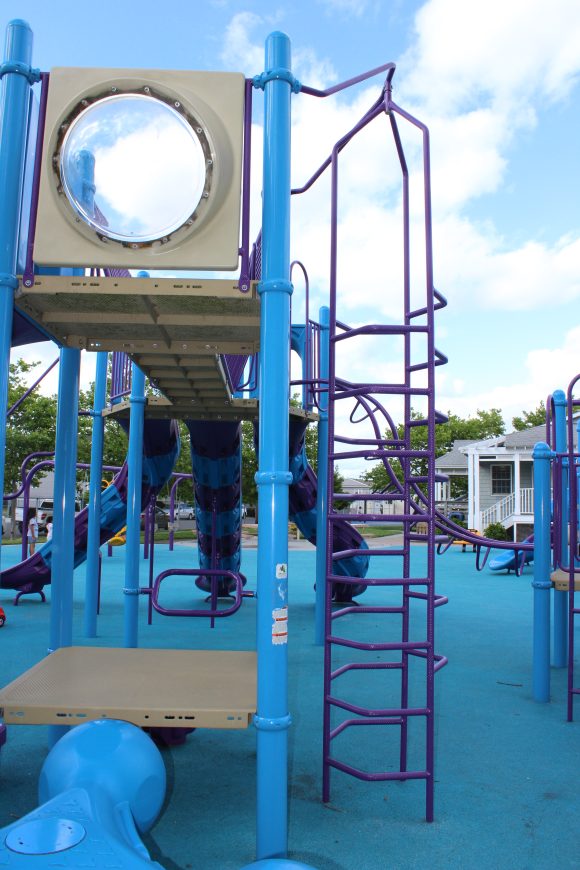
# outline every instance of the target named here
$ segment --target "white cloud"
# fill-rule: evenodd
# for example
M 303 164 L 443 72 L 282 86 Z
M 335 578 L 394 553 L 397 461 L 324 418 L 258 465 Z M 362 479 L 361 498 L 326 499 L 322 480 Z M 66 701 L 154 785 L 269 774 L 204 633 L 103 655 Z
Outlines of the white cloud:
M 413 72 L 405 75 L 406 89 L 419 96 L 423 104 L 445 108 L 446 115 L 464 111 L 483 99 L 497 108 L 513 105 L 516 100 L 563 99 L 577 80 L 580 67 L 580 5 L 574 0 L 553 0 L 548 9 L 542 0 L 489 0 L 484 4 L 454 0 L 429 0 L 418 12 L 415 19 L 416 41 L 401 64 Z
M 465 384 L 466 389 L 461 396 L 457 394 L 457 382 L 448 383 L 442 371 L 438 377 L 439 394 L 437 403 L 441 409 L 451 407 L 455 412 L 463 416 L 473 415 L 478 409 L 501 408 L 508 431 L 513 417 L 521 414 L 522 410 L 530 410 L 537 407 L 540 401 L 544 400 L 557 389 L 567 390 L 568 385 L 578 372 L 578 348 L 580 344 L 580 325 L 576 325 L 566 333 L 560 346 L 539 348 L 531 350 L 526 355 L 519 373 L 513 370 L 511 379 L 508 375 L 503 383 L 478 392 L 472 391 L 470 382 Z M 580 392 L 577 387 L 576 396 Z
M 580 239 L 568 236 L 562 238 L 552 245 L 530 240 L 513 249 L 507 249 L 504 240 L 492 230 L 484 231 L 463 218 L 450 216 L 435 226 L 436 283 L 446 297 L 455 304 L 473 308 L 495 309 L 505 311 L 529 310 L 544 307 L 548 296 L 551 304 L 564 304 L 580 296 L 580 274 L 578 268 L 580 260 Z
M 260 16 L 251 12 L 242 12 L 234 16 L 226 29 L 221 59 L 228 68 L 242 71 L 249 76 L 254 75 L 264 67 L 264 50 L 261 45 L 252 43 L 252 36 L 255 30 L 261 27 L 264 21 Z
M 264 41 L 269 32 L 278 24 L 278 15 L 262 16 L 246 10 L 233 16 L 225 31 L 221 60 L 228 69 L 239 69 L 249 76 L 254 76 L 263 71 L 265 62 L 264 53 Z M 327 87 L 336 77 L 333 66 L 328 60 L 319 58 L 310 47 L 293 47 L 292 62 L 293 73 L 310 86 L 320 88 Z

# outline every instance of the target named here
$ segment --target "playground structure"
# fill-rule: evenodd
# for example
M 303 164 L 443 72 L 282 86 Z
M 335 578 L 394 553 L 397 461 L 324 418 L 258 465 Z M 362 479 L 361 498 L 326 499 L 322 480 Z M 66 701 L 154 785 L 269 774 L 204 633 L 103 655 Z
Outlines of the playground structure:
M 32 69 L 30 29 L 18 21 L 9 26 L 6 61 L 2 69 L 4 123 L 0 154 L 7 186 L 1 232 L 9 255 L 0 261 L 4 331 L 2 350 L 4 395 L 14 307 L 14 328 L 24 324 L 29 341 L 37 326 L 61 345 L 52 548 L 37 553 L 37 584 L 52 582 L 50 656 L 35 668 L 58 687 L 60 663 L 79 677 L 66 685 L 66 697 L 11 696 L 11 685 L 1 694 L 7 722 L 50 723 L 54 740 L 62 734 L 63 717 L 72 724 L 106 709 L 107 716 L 160 727 L 176 716 L 202 727 L 257 727 L 257 855 L 264 867 L 294 865 L 273 860 L 287 851 L 287 733 L 291 723 L 287 699 L 288 566 L 287 516 L 317 545 L 315 641 L 324 646 L 323 800 L 329 801 L 332 769 L 366 780 L 424 780 L 427 820 L 434 818 L 434 678 L 447 659 L 435 649 L 435 609 L 447 601 L 435 591 L 435 555 L 441 532 L 472 540 L 435 510 L 434 426 L 444 418 L 435 409 L 435 369 L 447 360 L 434 344 L 435 314 L 446 302 L 433 284 L 430 203 L 429 137 L 427 128 L 392 101 L 393 63 L 322 92 L 301 84 L 292 76 L 288 39 L 276 33 L 267 40 L 266 73 L 235 84 L 241 97 L 238 120 L 244 156 L 230 180 L 233 191 L 239 182 L 242 205 L 239 280 L 131 276 L 127 269 L 216 268 L 225 264 L 213 248 L 209 257 L 186 219 L 156 261 L 146 243 L 103 239 L 106 223 L 98 206 L 93 164 L 83 157 L 77 214 L 49 192 L 51 148 L 65 147 L 55 134 L 100 101 L 94 79 L 74 86 L 60 70 L 60 82 L 79 111 L 69 116 L 47 103 L 49 75 Z M 258 421 L 259 551 L 258 555 L 257 654 L 218 655 L 192 649 L 181 660 L 173 696 L 140 698 L 132 708 L 95 695 L 94 676 L 114 654 L 117 698 L 133 671 L 143 667 L 149 651 L 138 647 L 138 600 L 145 590 L 139 586 L 139 515 L 169 476 L 179 447 L 171 420 L 184 419 L 190 431 L 201 567 L 188 572 L 210 596 L 210 607 L 173 615 L 224 616 L 216 599 L 235 591 L 237 611 L 243 599 L 240 548 L 239 425 L 242 418 Z M 341 159 L 352 141 L 370 125 L 386 117 L 402 179 L 403 290 L 400 320 L 351 327 L 341 320 L 337 297 L 340 283 L 338 227 Z M 319 322 L 290 323 L 291 274 L 289 248 L 289 126 L 291 93 L 321 98 L 382 72 L 387 78 L 372 108 L 337 143 L 328 158 L 293 196 L 304 196 L 327 169 L 331 175 L 331 221 L 329 306 L 321 309 Z M 87 555 L 86 636 L 95 637 L 99 546 L 126 525 L 125 650 L 72 647 L 72 574 L 80 552 Z M 404 527 L 400 547 L 370 550 L 351 522 L 383 520 L 382 515 L 339 513 L 335 502 L 357 498 L 333 493 L 333 464 L 354 458 L 384 462 L 391 485 L 374 499 L 403 503 L 403 512 L 389 518 Z M 95 353 L 96 378 L 89 509 L 83 519 L 73 517 L 79 356 L 82 349 Z M 423 152 L 425 266 L 423 280 L 411 279 L 410 177 L 398 126 L 400 120 L 419 131 Z M 264 90 L 266 125 L 262 233 L 250 254 L 249 235 L 250 133 L 252 90 Z M 392 763 L 364 771 L 338 755 L 341 733 L 360 726 L 397 732 L 397 749 Z M 113 485 L 101 494 L 103 414 L 114 414 L 129 433 L 128 462 Z M 343 377 L 359 345 L 397 346 L 400 378 L 378 382 L 371 365 L 356 380 Z M 105 408 L 107 353 L 124 353 L 132 368 L 130 401 L 122 402 L 122 389 L 111 389 L 112 405 Z M 337 686 L 378 674 L 389 677 L 389 688 L 368 707 L 348 698 Z M 305 403 L 289 418 L 290 342 L 301 351 Z M 51 216 L 81 235 L 80 253 L 47 243 L 46 224 Z M 23 195 L 22 178 L 29 178 L 31 201 L 25 260 L 18 263 L 18 219 Z M 219 711 L 208 712 L 195 674 L 210 666 L 221 689 Z M 304 459 L 304 429 L 311 418 L 319 421 L 318 482 Z M 28 122 L 29 91 L 38 80 L 43 83 L 36 143 Z M 357 640 L 354 622 L 380 616 L 382 632 L 372 644 Z M 386 591 L 384 605 L 355 607 L 352 599 L 370 587 Z M 426 544 L 426 575 L 413 574 L 411 544 Z M 409 770 L 408 747 L 412 729 L 423 750 L 423 763 Z M 159 678 L 176 664 L 175 650 L 157 651 Z M 427 450 L 412 450 L 410 432 L 419 424 L 427 429 Z M 126 81 L 124 71 L 101 71 L 99 84 Z M 138 86 L 150 95 L 155 73 L 138 71 Z M 205 162 L 214 161 L 211 137 L 201 138 Z M 207 169 L 201 199 L 211 200 L 213 178 Z M 217 217 L 199 212 L 202 238 Z M 145 374 L 162 395 L 145 400 Z M 135 867 L 148 858 L 134 835 Z M 246 374 L 251 356 L 255 382 L 248 388 Z M 46 789 L 41 799 L 59 800 L 57 790 Z M 57 742 L 51 765 L 63 766 Z M 194 242 L 186 255 L 180 249 L 180 238 Z M 238 268 L 238 231 L 235 227 L 235 254 L 232 269 Z M 6 588 L 15 582 L 6 571 L 0 581 Z M 160 84 L 167 94 L 184 82 Z M 33 158 L 25 174 L 26 142 Z M 394 419 L 404 420 L 404 436 L 399 435 Z M 220 200 L 232 206 L 232 197 L 222 191 Z M 83 546 L 74 548 L 83 523 Z M 6 438 L 0 425 L 0 454 Z M 16 682 L 25 691 L 27 674 Z

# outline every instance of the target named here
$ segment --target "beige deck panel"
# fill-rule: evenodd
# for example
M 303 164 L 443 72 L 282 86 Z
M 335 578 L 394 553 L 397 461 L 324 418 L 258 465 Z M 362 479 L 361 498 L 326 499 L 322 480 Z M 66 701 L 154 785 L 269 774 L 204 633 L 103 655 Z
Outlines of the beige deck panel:
M 237 282 L 223 279 L 188 280 L 149 278 L 99 278 L 55 276 L 37 276 L 32 287 L 24 287 L 21 281 L 16 294 L 16 305 L 66 346 L 94 350 L 146 350 L 150 353 L 177 352 L 181 349 L 203 353 L 253 353 L 259 348 L 259 299 L 254 281 L 248 294 L 240 293 Z
M 69 647 L 58 649 L 0 691 L 0 712 L 7 724 L 75 724 L 99 718 L 119 718 L 141 726 L 159 726 L 234 729 L 247 728 L 256 710 L 256 652 L 226 651 Z
M 555 589 L 559 591 L 569 591 L 569 573 L 560 569 L 558 569 L 550 574 L 550 578 Z M 574 582 L 575 591 L 580 591 L 580 576 L 576 575 Z
M 93 351 L 100 350 L 126 352 L 143 370 L 177 411 L 163 416 L 192 416 L 191 407 L 200 408 L 202 420 L 220 418 L 221 410 L 230 408 L 232 398 L 220 354 L 253 354 L 259 347 L 260 311 L 255 281 L 247 294 L 240 293 L 236 282 L 225 280 L 188 280 L 149 278 L 102 278 L 51 276 L 37 276 L 32 287 L 19 286 L 16 302 L 18 307 L 66 346 Z
M 235 399 L 219 401 L 203 401 L 197 398 L 171 402 L 161 397 L 149 398 L 145 408 L 145 417 L 153 419 L 194 419 L 198 420 L 211 419 L 236 420 L 250 420 L 258 417 L 258 400 L 244 399 Z M 102 416 L 119 416 L 128 419 L 130 412 L 130 401 L 123 401 L 104 411 Z
M 197 399 L 171 403 L 167 399 L 160 397 L 150 397 L 145 407 L 145 417 L 155 419 L 188 419 L 203 420 L 208 419 L 239 420 L 250 420 L 258 418 L 258 401 L 254 399 L 231 399 L 228 403 L 219 401 L 208 401 L 203 403 Z M 130 412 L 130 402 L 127 400 L 103 411 L 103 416 L 120 416 L 128 419 Z M 307 419 L 312 422 L 318 421 L 318 414 L 299 408 L 291 407 L 289 416 L 300 419 Z

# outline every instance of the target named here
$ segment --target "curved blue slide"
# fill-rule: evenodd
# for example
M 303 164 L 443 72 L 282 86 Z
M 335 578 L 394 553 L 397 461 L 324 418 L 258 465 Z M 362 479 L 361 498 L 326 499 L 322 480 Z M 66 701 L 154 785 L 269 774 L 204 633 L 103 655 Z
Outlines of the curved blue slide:
M 290 469 L 293 479 L 289 493 L 289 515 L 300 531 L 312 544 L 316 545 L 317 495 L 317 478 L 306 457 L 305 440 L 305 433 L 308 421 L 290 420 Z M 368 550 L 368 545 L 358 530 L 345 520 L 341 520 L 333 524 L 332 552 L 348 550 Z M 365 578 L 369 565 L 369 557 L 363 553 L 343 559 L 333 560 L 332 569 L 335 575 L 350 577 Z M 365 584 L 333 583 L 333 597 L 336 601 L 348 602 L 366 590 Z
M 505 571 L 509 572 L 512 570 L 516 571 L 525 565 L 531 563 L 534 557 L 534 551 L 517 551 L 514 549 L 507 549 L 499 551 L 488 563 L 489 570 L 496 572 Z M 531 535 L 525 539 L 523 543 L 532 543 L 535 536 Z
M 194 485 L 196 520 L 198 535 L 199 564 L 201 569 L 217 568 L 239 573 L 241 561 L 241 430 L 240 422 L 185 420 L 191 438 L 191 454 Z M 229 595 L 235 587 L 235 582 L 230 576 L 218 580 L 218 596 Z M 195 579 L 196 586 L 205 591 L 211 591 L 211 578 L 201 575 Z M 242 581 L 245 586 L 245 579 L 242 574 Z
M 142 508 L 146 506 L 153 495 L 158 493 L 170 478 L 179 453 L 179 432 L 175 421 L 146 419 L 144 427 L 143 450 L 142 491 L 141 497 Z M 44 586 L 51 582 L 52 540 L 42 546 L 28 559 L 0 573 L 0 588 L 17 590 L 24 595 L 40 592 Z M 100 541 L 103 545 L 126 524 L 128 470 L 126 462 L 113 481 L 101 495 Z M 86 559 L 88 528 L 88 508 L 84 508 L 75 519 L 74 530 L 74 562 L 75 568 Z M 119 421 L 123 428 L 128 432 L 128 421 Z

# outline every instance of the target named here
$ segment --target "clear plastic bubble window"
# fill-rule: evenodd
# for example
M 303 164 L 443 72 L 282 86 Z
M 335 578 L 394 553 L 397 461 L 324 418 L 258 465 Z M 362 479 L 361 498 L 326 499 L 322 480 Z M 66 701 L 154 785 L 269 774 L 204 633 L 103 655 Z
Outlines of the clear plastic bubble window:
M 210 147 L 202 127 L 183 112 L 179 103 L 175 106 L 156 97 L 138 93 L 126 93 L 104 97 L 82 108 L 66 128 L 58 156 L 58 168 L 63 191 L 77 216 L 104 238 L 135 246 L 167 241 L 171 235 L 184 226 L 191 226 L 196 219 L 197 209 L 209 198 L 212 164 Z

